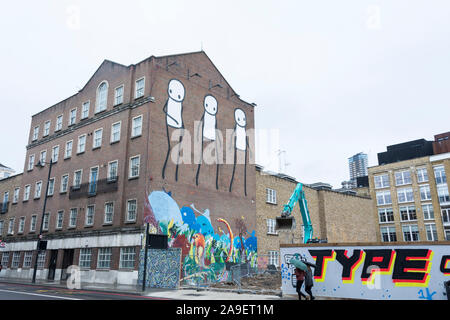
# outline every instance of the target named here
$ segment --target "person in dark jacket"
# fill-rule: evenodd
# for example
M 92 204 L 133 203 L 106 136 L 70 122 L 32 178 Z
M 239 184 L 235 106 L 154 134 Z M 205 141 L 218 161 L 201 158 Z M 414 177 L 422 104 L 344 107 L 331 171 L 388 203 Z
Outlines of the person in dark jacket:
M 312 271 L 310 266 L 308 264 L 307 269 L 307 270 L 305 273 L 305 290 L 308 294 L 310 296 L 310 300 L 314 300 L 315 298 L 312 293 L 311 289 L 313 286 L 313 276 Z
M 304 297 L 306 301 L 307 296 L 301 291 L 301 288 L 305 279 L 305 271 L 302 270 L 298 268 L 295 268 L 295 273 L 297 281 L 296 284 L 296 292 L 298 293 L 299 299 L 300 300 L 302 300 L 302 297 Z

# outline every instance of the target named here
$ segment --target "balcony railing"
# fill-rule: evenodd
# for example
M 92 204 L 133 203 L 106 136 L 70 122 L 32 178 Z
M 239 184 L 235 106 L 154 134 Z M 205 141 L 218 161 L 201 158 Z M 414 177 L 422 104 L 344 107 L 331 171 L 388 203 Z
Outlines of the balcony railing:
M 3 214 L 7 213 L 9 208 L 9 202 L 2 202 L 4 203 L 0 203 L 0 213 Z
M 93 183 L 86 183 L 82 184 L 78 187 L 73 186 L 70 188 L 69 199 L 77 199 L 87 197 L 91 197 L 95 196 L 99 194 L 114 192 L 118 191 L 118 176 L 114 179 L 105 179 L 99 180 Z

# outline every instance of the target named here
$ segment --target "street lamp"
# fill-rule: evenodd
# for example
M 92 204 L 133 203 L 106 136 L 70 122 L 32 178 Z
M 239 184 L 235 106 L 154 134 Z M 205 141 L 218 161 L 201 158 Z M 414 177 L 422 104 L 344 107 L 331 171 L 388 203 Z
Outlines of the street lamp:
M 33 274 L 32 283 L 36 283 L 36 277 L 38 260 L 40 249 L 40 245 L 41 243 L 43 226 L 45 213 L 48 194 L 49 185 L 53 163 L 53 159 L 50 159 L 49 166 L 49 170 L 45 193 L 43 210 L 41 220 L 39 235 L 38 237 L 37 244 L 36 252 L 37 252 L 35 260 Z M 36 167 L 42 168 L 48 163 L 42 162 L 44 161 L 39 161 L 36 165 Z

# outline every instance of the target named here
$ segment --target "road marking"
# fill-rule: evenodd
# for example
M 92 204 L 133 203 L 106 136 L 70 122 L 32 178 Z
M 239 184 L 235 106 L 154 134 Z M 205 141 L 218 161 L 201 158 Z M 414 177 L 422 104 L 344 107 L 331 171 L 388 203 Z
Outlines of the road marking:
M 32 295 L 45 297 L 52 298 L 60 299 L 73 300 L 81 300 L 81 299 L 65 297 L 54 296 L 41 294 L 33 293 L 24 292 L 18 291 L 6 290 L 0 289 L 0 291 L 4 292 L 8 292 L 17 294 Z

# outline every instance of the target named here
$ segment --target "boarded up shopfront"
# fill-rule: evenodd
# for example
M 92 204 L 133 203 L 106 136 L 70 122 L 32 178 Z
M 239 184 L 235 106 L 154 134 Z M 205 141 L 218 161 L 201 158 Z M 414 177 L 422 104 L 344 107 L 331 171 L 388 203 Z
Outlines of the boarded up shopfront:
M 282 284 L 283 294 L 296 294 L 295 283 L 294 267 L 289 260 L 297 254 L 302 258 L 315 264 L 317 268 L 313 268 L 314 280 L 313 294 L 318 296 L 344 298 L 384 300 L 413 300 L 417 299 L 436 300 L 446 300 L 444 282 L 450 281 L 450 242 L 422 243 L 393 245 L 379 244 L 366 244 L 362 245 L 350 244 L 335 244 L 281 245 L 280 252 L 281 256 Z

